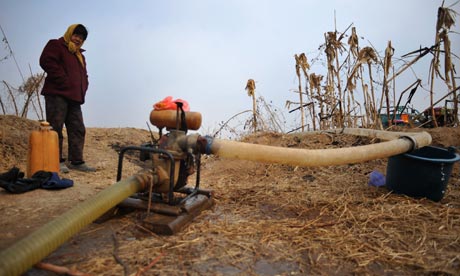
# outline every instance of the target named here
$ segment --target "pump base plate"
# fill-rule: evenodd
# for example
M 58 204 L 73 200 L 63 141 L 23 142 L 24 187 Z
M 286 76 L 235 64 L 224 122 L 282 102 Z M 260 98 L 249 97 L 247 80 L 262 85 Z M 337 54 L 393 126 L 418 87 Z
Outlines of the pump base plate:
M 186 199 L 186 200 L 179 205 L 169 205 L 166 203 L 152 203 L 150 207 L 150 214 L 145 214 L 142 222 L 143 226 L 155 233 L 161 235 L 172 235 L 177 233 L 187 225 L 204 210 L 211 208 L 214 203 L 211 192 L 208 193 L 199 193 Z M 148 208 L 148 203 L 140 199 L 132 198 L 128 198 L 118 205 L 119 208 L 130 208 L 143 209 L 146 213 Z
M 144 219 L 143 224 L 150 229 L 155 233 L 162 235 L 171 235 L 175 234 L 185 227 L 189 223 L 204 210 L 209 209 L 213 204 L 213 199 L 201 194 L 198 194 L 189 198 L 181 207 L 182 212 L 176 216 L 157 213 L 152 213 Z

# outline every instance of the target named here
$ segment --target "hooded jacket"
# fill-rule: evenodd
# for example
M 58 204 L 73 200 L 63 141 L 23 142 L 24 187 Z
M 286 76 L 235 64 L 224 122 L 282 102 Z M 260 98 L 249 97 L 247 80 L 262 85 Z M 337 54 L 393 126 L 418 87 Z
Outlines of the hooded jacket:
M 68 42 L 67 44 L 63 36 L 62 38 L 50 40 L 45 47 L 40 57 L 40 65 L 47 74 L 41 94 L 44 95 L 57 95 L 62 96 L 77 103 L 82 104 L 85 102 L 85 97 L 88 86 L 88 78 L 85 58 L 83 55 L 84 49 L 77 49 L 81 53 L 82 61 L 81 63 L 76 54 L 69 51 Z

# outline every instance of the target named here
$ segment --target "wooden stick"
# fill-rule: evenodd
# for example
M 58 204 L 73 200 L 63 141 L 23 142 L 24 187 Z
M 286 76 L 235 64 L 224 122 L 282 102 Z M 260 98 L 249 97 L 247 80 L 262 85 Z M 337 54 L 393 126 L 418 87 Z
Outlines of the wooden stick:
M 129 270 L 129 268 L 118 255 L 119 244 L 117 239 L 116 234 L 112 227 L 111 228 L 112 233 L 112 237 L 114 244 L 114 246 L 112 254 L 117 263 L 121 265 L 122 266 L 124 271 L 124 275 L 130 275 Z
M 141 274 L 147 271 L 157 263 L 165 254 L 164 252 L 162 253 L 153 260 L 152 261 L 150 264 L 143 268 L 138 270 L 138 273 L 137 271 L 136 276 L 138 276 L 143 275 Z
M 61 266 L 55 265 L 48 263 L 40 262 L 34 265 L 34 267 L 38 269 L 46 270 L 59 274 L 63 274 L 73 276 L 89 276 L 89 274 L 69 269 L 69 268 Z

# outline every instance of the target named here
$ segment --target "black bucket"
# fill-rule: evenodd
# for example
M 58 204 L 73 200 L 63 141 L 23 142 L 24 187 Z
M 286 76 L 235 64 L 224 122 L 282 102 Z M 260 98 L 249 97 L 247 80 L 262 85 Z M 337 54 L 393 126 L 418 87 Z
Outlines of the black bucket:
M 460 156 L 456 154 L 453 148 L 449 150 L 431 146 L 427 146 L 408 153 L 390 157 L 387 164 L 386 185 L 389 189 L 396 193 L 403 194 L 417 198 L 425 197 L 434 201 L 440 201 L 444 196 L 452 169 L 454 163 L 460 160 Z

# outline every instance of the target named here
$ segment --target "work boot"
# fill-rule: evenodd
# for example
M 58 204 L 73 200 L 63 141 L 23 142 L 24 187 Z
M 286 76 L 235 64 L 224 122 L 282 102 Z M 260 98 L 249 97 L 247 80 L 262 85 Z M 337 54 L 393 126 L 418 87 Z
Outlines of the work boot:
M 60 165 L 60 172 L 63 173 L 69 173 L 69 169 L 65 163 L 66 162 L 61 162 Z
M 94 168 L 89 166 L 84 162 L 83 162 L 76 164 L 72 164 L 72 161 L 69 165 L 70 170 L 71 169 L 80 171 L 85 172 L 94 172 L 97 170 Z

